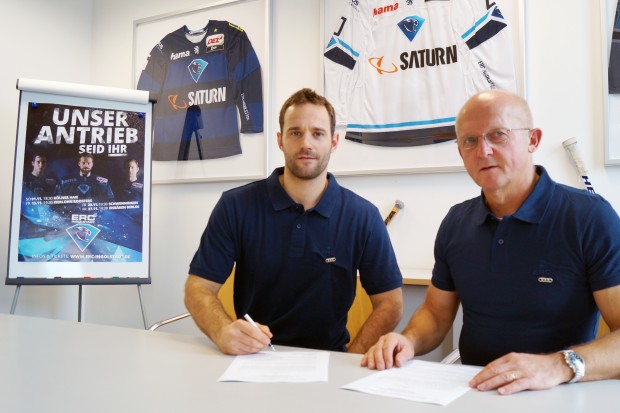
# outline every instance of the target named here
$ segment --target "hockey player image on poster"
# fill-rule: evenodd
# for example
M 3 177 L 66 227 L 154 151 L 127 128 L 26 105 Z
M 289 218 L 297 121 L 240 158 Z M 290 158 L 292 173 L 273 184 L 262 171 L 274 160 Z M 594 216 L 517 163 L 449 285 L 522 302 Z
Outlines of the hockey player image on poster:
M 116 197 L 114 187 L 122 188 L 127 179 L 124 164 L 128 158 L 137 163 L 144 163 L 145 119 L 141 113 L 118 110 L 45 103 L 29 104 L 28 106 L 19 227 L 18 262 L 142 262 L 143 213 L 141 200 L 137 197 L 128 198 L 122 191 Z
M 324 52 L 325 84 L 325 95 L 335 107 L 338 125 L 346 125 L 346 139 L 364 144 L 393 147 L 426 145 L 455 140 L 454 125 L 457 112 L 468 97 L 481 90 L 497 88 L 516 92 L 517 86 L 511 35 L 506 21 L 496 2 L 488 0 L 408 0 L 404 1 L 350 0 L 335 26 Z
M 210 20 L 204 28 L 193 31 L 184 26 L 166 35 L 151 51 L 146 64 L 140 75 L 137 88 L 151 92 L 157 99 L 154 109 L 154 137 L 151 157 L 157 161 L 176 161 L 213 159 L 234 156 L 242 153 L 239 133 L 259 133 L 263 131 L 263 106 L 261 69 L 258 58 L 245 31 L 241 28 L 227 21 Z
M 23 177 L 23 185 L 26 191 L 31 195 L 37 197 L 49 197 L 54 195 L 58 182 L 56 178 L 48 173 L 46 169 L 48 160 L 45 152 L 38 152 L 36 151 L 31 153 L 29 159 L 32 167 L 30 170 L 26 163 L 26 170 Z
M 125 159 L 123 166 L 125 175 L 125 179 L 123 181 L 114 191 L 116 199 L 120 201 L 136 201 L 141 205 L 143 201 L 144 182 L 139 173 L 140 171 L 140 163 L 136 158 Z

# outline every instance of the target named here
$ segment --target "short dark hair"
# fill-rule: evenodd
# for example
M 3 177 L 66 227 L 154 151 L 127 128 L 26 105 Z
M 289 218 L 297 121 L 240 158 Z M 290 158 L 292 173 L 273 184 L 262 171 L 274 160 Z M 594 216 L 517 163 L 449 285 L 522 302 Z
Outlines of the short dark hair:
M 78 160 L 81 160 L 83 158 L 89 158 L 94 162 L 95 159 L 93 154 L 86 152 L 81 154 L 80 153 Z
M 31 161 L 33 161 L 33 163 L 36 159 L 38 157 L 43 159 L 44 157 L 47 161 L 47 156 L 45 153 L 41 152 L 33 152 L 31 156 Z
M 335 125 L 336 121 L 334 108 L 327 99 L 309 88 L 303 88 L 290 96 L 284 103 L 279 114 L 279 121 L 280 131 L 282 132 L 284 124 L 284 116 L 287 109 L 292 106 L 307 103 L 323 106 L 325 107 L 330 118 L 330 130 L 332 137 L 335 131 Z
M 138 160 L 131 158 L 133 159 L 128 159 L 124 161 L 124 167 L 127 168 L 131 162 L 133 162 L 139 167 L 140 165 L 138 161 Z

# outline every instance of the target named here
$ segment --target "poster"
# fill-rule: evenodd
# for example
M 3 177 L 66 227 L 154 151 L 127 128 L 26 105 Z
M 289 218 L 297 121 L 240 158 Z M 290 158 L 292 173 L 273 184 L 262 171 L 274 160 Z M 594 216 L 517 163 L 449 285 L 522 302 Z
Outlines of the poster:
M 97 279 L 148 278 L 148 242 L 150 183 L 150 153 L 145 143 L 150 141 L 150 116 L 141 107 L 131 108 L 108 104 L 108 99 L 97 102 L 82 99 L 60 98 L 52 94 L 52 99 L 29 98 L 22 95 L 16 152 L 9 268 L 9 279 L 43 278 L 62 282 L 72 278 L 83 280 Z M 134 264 L 128 272 L 122 264 Z

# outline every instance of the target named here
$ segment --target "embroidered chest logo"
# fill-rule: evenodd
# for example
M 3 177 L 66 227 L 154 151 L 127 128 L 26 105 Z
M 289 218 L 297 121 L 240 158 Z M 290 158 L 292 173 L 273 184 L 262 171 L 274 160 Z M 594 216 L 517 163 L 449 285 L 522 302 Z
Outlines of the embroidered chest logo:
M 553 283 L 554 279 L 550 277 L 544 277 L 540 276 L 542 277 L 538 277 L 538 282 L 541 283 Z
M 225 37 L 224 34 L 215 34 L 217 35 L 212 35 L 207 37 L 205 41 L 206 43 L 206 51 L 207 53 L 211 52 L 224 50 L 224 41 Z
M 534 270 L 533 269 L 532 275 L 537 276 L 537 279 L 538 283 L 550 284 L 554 282 L 553 273 L 554 272 L 550 269 L 542 266 L 538 266 L 540 267 Z
M 408 16 L 399 22 L 397 25 L 409 40 L 411 42 L 415 38 L 422 26 L 425 21 L 425 19 L 418 16 Z
M 91 188 L 90 185 L 86 184 L 80 184 L 77 186 L 77 190 L 83 195 L 87 195 L 90 191 Z
M 188 69 L 190 73 L 190 74 L 195 82 L 197 83 L 200 77 L 204 71 L 208 64 L 207 62 L 202 59 L 195 59 L 189 64 Z

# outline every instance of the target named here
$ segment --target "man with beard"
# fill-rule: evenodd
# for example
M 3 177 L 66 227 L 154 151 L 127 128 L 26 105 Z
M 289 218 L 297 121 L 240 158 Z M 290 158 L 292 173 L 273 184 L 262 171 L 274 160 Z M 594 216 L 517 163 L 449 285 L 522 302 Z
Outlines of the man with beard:
M 80 154 L 78 165 L 80 172 L 78 176 L 66 177 L 60 180 L 56 192 L 57 195 L 71 196 L 78 196 L 79 199 L 89 199 L 93 202 L 109 202 L 114 200 L 114 197 L 109 180 L 106 178 L 93 174 L 92 169 L 94 165 L 94 156 L 89 153 Z
M 213 211 L 191 264 L 185 290 L 185 304 L 199 327 L 225 354 L 248 354 L 258 352 L 270 343 L 327 350 L 363 353 L 381 336 L 395 327 L 402 316 L 402 279 L 385 225 L 376 207 L 366 200 L 339 185 L 333 175 L 326 170 L 332 152 L 337 148 L 339 137 L 335 130 L 335 114 L 330 102 L 310 89 L 302 89 L 294 94 L 284 103 L 279 116 L 280 131 L 277 135 L 278 146 L 284 154 L 285 166 L 275 170 L 269 178 L 224 192 Z M 358 271 L 361 283 L 370 297 L 374 309 L 353 341 L 347 345 L 350 337 L 346 327 L 347 315 L 355 296 Z M 231 320 L 216 295 L 235 265 L 234 303 L 237 320 Z M 258 328 L 242 318 L 249 313 L 258 323 Z

